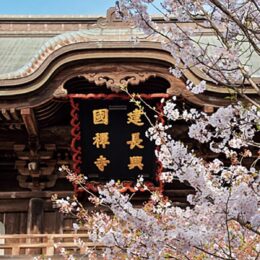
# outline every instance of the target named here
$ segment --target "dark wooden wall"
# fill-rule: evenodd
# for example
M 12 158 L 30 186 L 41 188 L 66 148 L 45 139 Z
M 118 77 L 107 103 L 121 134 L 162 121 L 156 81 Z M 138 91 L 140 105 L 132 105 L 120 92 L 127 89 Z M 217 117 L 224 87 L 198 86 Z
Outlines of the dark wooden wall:
M 64 217 L 58 210 L 54 208 L 50 198 L 53 192 L 37 192 L 37 194 L 34 194 L 34 192 L 0 192 L 0 197 L 2 196 L 2 199 L 0 199 L 0 221 L 4 224 L 5 228 L 5 234 L 15 234 L 38 233 L 63 233 L 63 227 L 65 223 L 68 230 L 68 221 Z M 60 194 L 59 197 L 66 197 L 65 194 Z M 19 196 L 28 197 L 26 198 L 19 198 Z M 31 195 L 38 195 L 39 196 L 32 197 Z M 10 197 L 5 199 L 3 197 Z

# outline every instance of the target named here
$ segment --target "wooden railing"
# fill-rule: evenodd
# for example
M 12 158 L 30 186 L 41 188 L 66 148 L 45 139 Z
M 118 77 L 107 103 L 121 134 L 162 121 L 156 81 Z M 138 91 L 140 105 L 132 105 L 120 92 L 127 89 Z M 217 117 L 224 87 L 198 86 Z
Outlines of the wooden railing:
M 67 250 L 71 250 L 75 253 L 83 254 L 83 248 L 80 250 L 73 240 L 79 238 L 85 242 L 85 246 L 84 251 L 86 247 L 93 248 L 93 247 L 98 248 L 102 248 L 101 244 L 94 243 L 89 241 L 87 234 L 16 234 L 14 235 L 0 235 L 0 241 L 5 241 L 0 244 L 0 250 L 4 250 L 5 255 L 9 255 L 16 256 L 20 255 L 37 254 L 42 254 L 48 256 L 52 256 L 59 253 L 59 251 L 54 244 L 58 245 L 58 248 L 64 248 Z M 37 253 L 33 253 L 37 251 Z

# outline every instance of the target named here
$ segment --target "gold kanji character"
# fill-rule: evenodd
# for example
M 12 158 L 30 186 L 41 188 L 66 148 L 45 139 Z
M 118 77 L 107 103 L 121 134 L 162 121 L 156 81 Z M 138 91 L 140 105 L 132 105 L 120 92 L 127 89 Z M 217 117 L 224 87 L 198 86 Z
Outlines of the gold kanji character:
M 132 150 L 133 148 L 137 147 L 141 149 L 145 148 L 144 147 L 144 146 L 140 144 L 143 142 L 143 139 L 140 138 L 140 133 L 138 132 L 135 133 L 133 133 L 131 134 L 132 138 L 130 141 L 127 141 L 127 144 L 130 145 L 130 149 Z
M 138 126 L 142 126 L 144 124 L 141 119 L 141 115 L 143 114 L 143 111 L 139 109 L 137 109 L 133 110 L 132 112 L 130 112 L 127 114 L 128 118 L 127 124 L 128 124 L 132 123 Z
M 129 170 L 131 170 L 135 168 L 136 167 L 137 167 L 141 170 L 142 170 L 144 165 L 143 165 L 142 161 L 143 157 L 141 156 L 130 156 L 130 163 L 128 165 Z
M 109 139 L 109 133 L 107 132 L 100 132 L 102 133 L 96 133 L 94 138 L 93 136 L 94 143 L 93 141 L 93 145 L 96 145 L 97 148 L 100 148 L 101 145 L 104 150 L 107 147 L 105 146 L 110 144 Z
M 95 125 L 99 124 L 103 124 L 108 125 L 109 122 L 108 115 L 109 110 L 107 109 L 99 109 L 97 110 L 93 110 L 93 122 Z
M 100 155 L 96 160 L 94 163 L 97 167 L 99 170 L 103 172 L 105 167 L 111 162 L 107 159 L 107 158 L 102 155 Z

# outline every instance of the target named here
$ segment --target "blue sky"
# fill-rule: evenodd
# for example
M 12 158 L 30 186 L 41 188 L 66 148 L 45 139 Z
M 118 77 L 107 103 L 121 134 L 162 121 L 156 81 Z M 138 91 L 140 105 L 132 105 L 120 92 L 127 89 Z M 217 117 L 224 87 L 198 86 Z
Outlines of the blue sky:
M 0 14 L 4 14 L 32 15 L 56 15 L 54 14 L 61 15 L 93 15 L 98 14 L 102 15 L 106 13 L 106 11 L 109 7 L 114 6 L 115 0 L 0 0 Z

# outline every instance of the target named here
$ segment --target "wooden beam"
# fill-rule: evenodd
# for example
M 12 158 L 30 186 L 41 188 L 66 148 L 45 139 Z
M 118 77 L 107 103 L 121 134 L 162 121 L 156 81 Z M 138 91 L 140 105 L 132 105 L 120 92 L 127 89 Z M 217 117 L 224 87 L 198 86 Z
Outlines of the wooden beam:
M 28 207 L 30 199 L 31 198 L 26 198 L 28 199 L 15 199 L 17 200 L 11 199 L 0 200 L 0 212 L 1 214 L 10 213 L 15 213 L 13 214 L 20 213 L 24 213 L 28 211 Z M 54 212 L 55 210 L 53 202 L 49 199 L 44 199 L 45 203 L 44 204 L 44 211 L 47 212 Z M 26 223 L 28 222 L 26 221 L 25 221 Z
M 38 127 L 37 123 L 33 110 L 30 108 L 23 108 L 25 109 L 21 109 L 21 115 L 26 128 L 27 132 L 30 137 L 33 137 L 38 136 Z
M 33 197 L 38 198 L 52 198 L 50 197 L 54 194 L 57 194 L 59 198 L 60 197 L 64 197 L 71 196 L 74 194 L 73 191 L 15 191 L 13 192 L 0 192 L 0 199 L 20 199 L 33 198 Z M 0 201 L 1 204 L 1 200 Z
M 26 200 L 11 200 L 5 199 L 7 200 L 0 200 L 0 213 L 15 212 L 26 212 L 28 209 L 28 199 Z
M 0 141 L 0 150 L 9 150 L 13 151 L 15 143 L 14 141 L 4 140 L 2 141 Z M 1 138 L 2 140 L 2 137 Z

